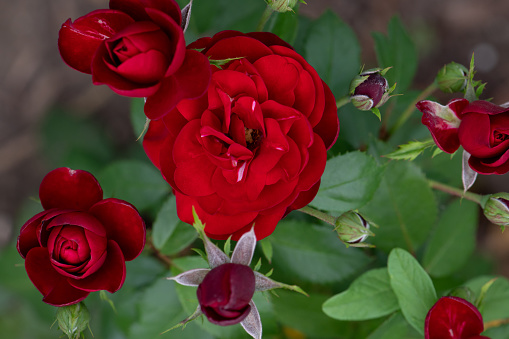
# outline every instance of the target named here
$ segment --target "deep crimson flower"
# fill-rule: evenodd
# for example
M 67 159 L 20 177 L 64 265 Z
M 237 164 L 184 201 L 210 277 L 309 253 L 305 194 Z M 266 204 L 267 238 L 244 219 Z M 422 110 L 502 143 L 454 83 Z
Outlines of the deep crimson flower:
M 30 279 L 44 297 L 43 301 L 54 306 L 63 306 L 79 302 L 86 298 L 91 291 L 106 290 L 112 293 L 121 288 L 125 279 L 126 270 L 125 263 L 137 257 L 145 246 L 145 224 L 134 206 L 122 200 L 112 198 L 104 199 L 102 190 L 98 182 L 89 172 L 64 168 L 58 168 L 46 174 L 40 186 L 39 195 L 44 211 L 36 215 L 26 222 L 21 229 L 17 244 L 18 251 L 25 260 L 25 268 Z
M 470 154 L 469 165 L 473 170 L 481 174 L 503 174 L 509 171 L 509 109 L 486 101 L 475 101 L 470 103 L 465 99 L 454 99 L 446 107 L 428 100 L 417 102 L 417 107 L 423 114 L 422 121 L 429 129 L 438 147 L 448 153 L 454 153 L 460 145 Z
M 223 326 L 232 325 L 241 322 L 249 313 L 251 309 L 250 303 L 255 291 L 255 276 L 252 269 L 248 266 L 234 263 L 225 263 L 211 270 L 205 277 L 198 287 L 197 292 L 198 300 L 202 311 L 212 323 Z
M 188 47 L 202 50 L 206 57 L 215 60 L 235 59 L 219 67 L 211 66 L 213 74 L 207 93 L 199 99 L 182 101 L 172 112 L 160 120 L 151 122 L 144 140 L 144 147 L 147 154 L 173 188 L 175 192 L 179 217 L 187 223 L 193 223 L 192 205 L 206 225 L 205 231 L 210 238 L 225 239 L 232 235 L 235 241 L 254 224 L 257 237 L 261 239 L 272 233 L 277 223 L 285 214 L 308 204 L 316 195 L 325 166 L 326 152 L 336 140 L 339 130 L 339 124 L 334 96 L 312 67 L 286 43 L 271 33 L 242 33 L 234 31 L 223 31 L 210 38 L 202 38 Z
M 96 10 L 72 22 L 69 18 L 61 27 L 58 44 L 62 58 L 70 67 L 85 73 L 92 74 L 92 79 L 95 85 L 105 84 L 118 94 L 134 97 L 147 97 L 145 112 L 150 119 L 157 119 L 167 113 L 182 99 L 196 98 L 202 95 L 206 89 L 210 79 L 209 62 L 200 52 L 186 49 L 183 31 L 181 27 L 181 11 L 175 0 L 110 0 L 110 10 Z
M 441 297 L 428 312 L 425 322 L 425 339 L 491 339 L 480 335 L 484 328 L 482 316 L 474 305 L 461 298 L 455 297 Z

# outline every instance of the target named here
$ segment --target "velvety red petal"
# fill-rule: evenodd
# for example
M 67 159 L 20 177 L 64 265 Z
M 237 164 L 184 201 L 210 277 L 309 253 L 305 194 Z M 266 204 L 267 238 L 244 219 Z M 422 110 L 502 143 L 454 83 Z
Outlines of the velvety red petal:
M 73 24 L 70 19 L 63 24 L 59 32 L 58 47 L 63 60 L 71 67 L 79 71 L 90 74 L 93 55 L 104 40 L 111 37 L 116 33 L 134 21 L 133 19 L 126 14 L 118 11 L 108 10 L 96 10 L 76 20 Z
M 269 96 L 269 100 L 273 100 L 290 107 L 294 104 L 295 100 L 294 90 L 298 82 L 300 76 L 297 67 L 291 63 L 286 58 L 276 55 L 270 55 L 261 58 L 254 62 L 254 65 L 263 79 L 268 91 Z
M 101 186 L 92 174 L 86 171 L 80 170 L 73 170 L 69 168 L 61 167 L 49 172 L 42 180 L 39 190 L 39 196 L 44 209 L 58 208 L 65 209 L 88 210 L 94 204 L 102 199 L 103 195 Z
M 44 296 L 43 301 L 54 306 L 64 306 L 80 302 L 88 296 L 89 292 L 75 288 L 68 283 L 67 279 L 59 274 L 53 267 L 50 261 L 48 251 L 46 248 L 38 247 L 29 251 L 26 257 L 25 266 L 28 275 L 30 279 L 35 286 Z
M 113 293 L 120 289 L 124 283 L 126 272 L 125 262 L 122 251 L 117 243 L 112 240 L 108 240 L 107 256 L 105 261 L 101 267 L 93 274 L 81 280 L 69 279 L 69 283 L 73 286 L 81 290 L 87 291 L 89 292 L 101 290 L 106 290 Z
M 47 227 L 49 229 L 52 227 L 63 225 L 71 225 L 80 226 L 87 230 L 96 234 L 99 236 L 106 237 L 106 232 L 103 226 L 99 220 L 92 215 L 88 213 L 84 212 L 71 212 L 63 214 L 57 216 L 51 220 Z
M 481 100 L 476 101 L 472 102 L 467 106 L 466 106 L 462 112 L 463 114 L 470 113 L 478 113 L 492 115 L 503 113 L 508 111 L 508 109 L 494 104 L 490 102 Z
M 211 163 L 206 155 L 202 155 L 202 156 L 191 158 L 187 161 L 178 163 L 174 175 L 174 182 L 182 193 L 192 196 L 206 196 L 214 193 L 211 183 L 211 179 L 217 167 Z
M 469 160 L 469 166 L 475 171 L 481 174 L 506 174 L 509 170 L 509 150 L 508 150 L 499 157 L 491 158 L 484 159 L 471 156 Z
M 163 121 L 161 120 L 151 120 L 148 128 L 146 133 L 143 138 L 143 147 L 148 157 L 155 166 L 160 169 L 160 165 L 159 158 L 162 146 L 164 141 L 168 135 L 168 132 Z
M 181 21 L 181 11 L 178 3 L 173 0 L 110 0 L 109 5 L 110 8 L 122 11 L 128 14 L 133 18 L 138 21 L 144 21 L 150 19 L 146 12 L 148 8 L 156 9 L 170 16 L 174 21 L 180 25 Z
M 454 153 L 459 148 L 460 144 L 458 137 L 458 128 L 460 125 L 460 121 L 455 111 L 449 110 L 445 107 L 433 102 L 426 100 L 417 103 L 416 106 L 423 114 L 421 121 L 429 130 L 437 146 L 445 152 L 448 153 Z M 447 112 L 446 114 L 441 112 Z
M 315 197 L 318 192 L 320 185 L 320 180 L 312 186 L 309 190 L 304 191 L 300 191 L 299 194 L 292 204 L 288 207 L 285 213 L 285 215 L 294 210 L 300 209 L 301 208 L 309 204 Z
M 40 225 L 43 218 L 49 211 L 44 211 L 37 214 L 30 219 L 21 227 L 20 234 L 17 240 L 17 249 L 20 255 L 25 258 L 29 250 L 35 247 L 40 247 L 39 239 L 37 234 L 37 230 Z
M 254 224 L 254 228 L 256 236 L 258 241 L 272 234 L 276 227 L 278 222 L 283 218 L 284 214 L 284 207 L 278 211 L 271 214 L 259 214 L 252 223 L 235 232 L 232 236 L 232 240 L 237 241 L 244 233 L 249 232 Z M 222 237 L 218 236 L 218 237 L 211 236 L 212 238 L 217 239 L 226 239 L 229 237 Z
M 327 157 L 324 143 L 319 136 L 315 135 L 313 144 L 309 149 L 309 160 L 300 175 L 299 178 L 298 190 L 302 191 L 306 191 L 308 190 L 319 181 L 324 171 Z
M 267 46 L 271 46 L 276 45 L 283 46 L 290 49 L 293 49 L 293 47 L 280 38 L 275 34 L 268 32 L 251 32 L 246 34 L 248 36 L 254 38 L 259 41 L 263 43 Z
M 148 97 L 145 106 L 145 113 L 149 119 L 159 119 L 170 111 L 183 99 L 192 99 L 200 97 L 206 91 L 210 81 L 211 71 L 208 59 L 202 54 L 196 51 L 186 50 L 186 56 L 182 65 L 174 75 L 166 78 L 162 81 L 161 86 L 156 93 Z
M 458 133 L 459 141 L 465 150 L 475 157 L 484 158 L 488 158 L 496 155 L 500 153 L 500 150 L 490 148 L 490 136 L 491 132 L 489 115 L 470 113 L 464 115 L 459 128 Z
M 238 57 L 244 57 L 252 63 L 264 56 L 273 54 L 270 48 L 258 40 L 245 36 L 236 36 L 229 38 L 225 38 L 212 45 L 207 51 L 203 51 L 206 56 L 214 60 L 220 60 Z
M 126 261 L 134 260 L 142 251 L 144 247 L 146 238 L 145 229 L 145 223 L 134 206 L 128 202 L 118 199 L 112 198 L 108 198 L 96 204 L 90 209 L 90 213 L 96 217 L 103 225 L 106 231 L 108 240 L 114 240 L 120 247 Z
M 322 81 L 325 95 L 325 110 L 323 114 L 322 118 L 318 124 L 313 128 L 314 132 L 318 134 L 322 139 L 327 150 L 331 148 L 336 141 L 339 134 L 340 129 L 340 125 L 337 112 L 336 101 L 334 96 L 328 86 Z
M 116 72 L 123 77 L 133 82 L 143 84 L 153 84 L 161 79 L 166 70 L 166 56 L 160 52 L 155 50 L 150 50 L 145 53 L 141 53 L 128 59 L 116 68 Z

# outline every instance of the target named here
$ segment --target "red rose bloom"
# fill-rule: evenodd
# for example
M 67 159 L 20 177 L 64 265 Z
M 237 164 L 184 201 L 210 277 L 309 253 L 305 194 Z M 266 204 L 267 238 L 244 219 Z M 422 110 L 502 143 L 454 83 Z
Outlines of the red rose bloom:
M 482 316 L 474 305 L 461 298 L 455 297 L 441 297 L 435 304 L 428 313 L 425 322 L 425 339 L 491 339 L 480 335 L 484 328 Z
M 198 97 L 204 93 L 210 79 L 209 62 L 201 53 L 191 50 L 186 50 L 184 36 L 181 26 L 181 11 L 175 0 L 110 0 L 110 10 L 95 10 L 72 23 L 70 19 L 65 22 L 60 30 L 58 43 L 61 56 L 68 65 L 84 73 L 92 74 L 92 79 L 95 85 L 105 84 L 118 94 L 134 97 L 147 97 L 145 112 L 149 118 L 156 119 L 170 111 L 181 99 Z
M 223 326 L 233 325 L 239 323 L 249 314 L 251 307 L 249 304 L 255 292 L 255 276 L 252 270 L 249 266 L 232 263 L 225 263 L 211 270 L 204 278 L 198 287 L 197 292 L 197 297 L 202 311 L 212 323 Z
M 118 290 L 123 284 L 126 272 L 125 261 L 133 260 L 142 252 L 145 242 L 145 225 L 135 207 L 125 201 L 111 198 L 103 200 L 103 192 L 98 182 L 89 172 L 64 168 L 58 168 L 48 173 L 41 183 L 39 195 L 44 211 L 36 215 L 26 222 L 21 229 L 17 244 L 18 251 L 25 260 L 25 268 L 30 279 L 43 295 L 43 301 L 54 306 L 63 306 L 79 302 L 86 298 L 91 291 L 106 290 L 112 293 Z
M 193 223 L 192 206 L 204 223 L 207 236 L 216 239 L 225 239 L 232 235 L 235 241 L 254 224 L 257 238 L 261 239 L 271 234 L 279 220 L 290 211 L 307 205 L 316 195 L 326 163 L 326 152 L 336 140 L 339 130 L 339 124 L 334 96 L 312 67 L 286 43 L 271 33 L 242 33 L 234 31 L 223 31 L 210 38 L 202 38 L 187 47 L 202 50 L 205 56 L 214 60 L 237 58 L 220 67 L 212 66 L 212 79 L 206 94 L 196 100 L 184 100 L 169 114 L 160 120 L 151 122 L 143 143 L 146 153 L 174 189 L 179 217 L 187 223 Z

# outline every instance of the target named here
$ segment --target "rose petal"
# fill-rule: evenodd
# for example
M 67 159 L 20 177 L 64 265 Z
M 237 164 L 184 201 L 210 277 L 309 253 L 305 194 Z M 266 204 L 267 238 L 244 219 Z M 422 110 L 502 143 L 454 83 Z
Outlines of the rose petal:
M 17 240 L 17 249 L 20 255 L 25 258 L 30 249 L 40 246 L 39 239 L 37 234 L 37 230 L 40 225 L 43 218 L 49 211 L 44 211 L 37 214 L 30 219 L 21 227 L 20 234 Z
M 112 198 L 108 198 L 96 204 L 90 209 L 90 213 L 96 217 L 102 224 L 106 230 L 107 238 L 114 241 L 118 244 L 122 251 L 126 261 L 134 260 L 142 251 L 144 247 L 146 238 L 145 231 L 145 223 L 134 206 L 127 202 L 119 199 Z
M 64 306 L 82 301 L 84 299 L 88 296 L 89 292 L 78 289 L 75 288 L 68 283 L 67 279 L 56 272 L 51 264 L 48 252 L 46 248 L 38 247 L 29 251 L 26 257 L 25 265 L 27 273 L 30 279 L 35 286 L 44 296 L 43 301 L 54 306 Z
M 313 128 L 314 132 L 318 134 L 323 141 L 327 151 L 334 145 L 338 137 L 340 129 L 340 125 L 337 111 L 336 102 L 334 96 L 328 86 L 322 81 L 323 86 L 325 95 L 325 109 L 322 118 L 318 124 Z
M 150 20 L 146 12 L 148 8 L 156 9 L 170 16 L 174 21 L 180 25 L 181 19 L 181 13 L 179 5 L 173 0 L 110 0 L 109 5 L 110 8 L 122 11 L 128 14 L 132 17 L 138 21 Z
M 244 57 L 252 63 L 264 56 L 273 54 L 269 47 L 257 40 L 246 36 L 237 36 L 229 38 L 225 38 L 212 45 L 211 48 L 203 52 L 208 57 L 214 60 L 220 60 L 238 57 Z
M 92 215 L 88 213 L 84 212 L 71 212 L 59 215 L 52 219 L 50 223 L 47 226 L 48 230 L 52 227 L 63 225 L 73 225 L 82 227 L 87 230 L 94 233 L 99 236 L 106 237 L 106 231 L 104 227 L 100 221 Z
M 143 138 L 143 147 L 148 157 L 157 168 L 160 169 L 159 157 L 161 152 L 161 148 L 165 140 L 168 135 L 168 131 L 165 126 L 163 120 L 151 120 L 148 129 Z
M 487 101 L 479 100 L 477 101 L 471 102 L 463 111 L 462 113 L 478 113 L 492 115 L 503 113 L 508 111 L 508 109 L 497 105 Z
M 124 257 L 118 244 L 112 240 L 108 240 L 107 256 L 105 261 L 101 267 L 93 274 L 81 280 L 70 279 L 68 280 L 71 285 L 82 290 L 91 292 L 101 290 L 106 290 L 113 293 L 121 288 L 125 280 L 126 270 Z

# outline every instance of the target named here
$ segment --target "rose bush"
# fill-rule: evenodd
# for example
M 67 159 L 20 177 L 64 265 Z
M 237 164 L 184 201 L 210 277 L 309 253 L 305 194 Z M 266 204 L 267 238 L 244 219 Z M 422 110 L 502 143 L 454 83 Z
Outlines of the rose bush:
M 181 99 L 198 97 L 204 93 L 210 79 L 209 62 L 200 52 L 186 49 L 183 31 L 181 27 L 181 11 L 175 0 L 110 0 L 110 10 L 96 10 L 72 22 L 69 18 L 62 26 L 59 33 L 58 45 L 63 60 L 74 69 L 92 75 L 93 84 L 105 84 L 118 94 L 134 97 L 147 97 L 145 112 L 148 118 L 156 119 L 170 111 Z
M 248 315 L 251 309 L 250 303 L 255 291 L 255 276 L 252 270 L 249 266 L 233 263 L 226 263 L 212 269 L 205 277 L 198 287 L 197 292 L 197 296 L 200 307 L 203 313 L 212 323 L 224 326 L 232 325 L 240 322 Z
M 175 192 L 179 217 L 187 223 L 193 223 L 192 206 L 206 225 L 206 234 L 215 239 L 225 239 L 232 235 L 235 241 L 254 224 L 257 237 L 261 239 L 272 233 L 278 221 L 290 211 L 307 205 L 317 193 L 326 161 L 326 152 L 336 140 L 339 130 L 339 124 L 334 96 L 312 67 L 284 41 L 270 33 L 242 33 L 234 31 L 223 31 L 210 38 L 201 38 L 188 48 L 200 49 L 205 56 L 213 60 L 233 59 L 218 67 L 212 66 L 212 79 L 206 94 L 196 100 L 184 100 L 169 114 L 160 120 L 151 122 L 144 140 L 145 151 Z
M 438 147 L 448 153 L 453 153 L 461 146 L 470 154 L 469 165 L 475 171 L 481 174 L 503 174 L 509 171 L 509 109 L 494 104 L 489 102 L 480 100 L 469 103 L 466 99 L 454 99 L 446 106 L 427 100 L 418 102 L 417 107 L 423 114 L 422 121 L 429 129 Z
M 95 178 L 89 172 L 64 168 L 59 168 L 47 173 L 40 186 L 39 195 L 44 211 L 35 215 L 22 226 L 17 243 L 18 252 L 25 260 L 25 268 L 30 279 L 44 297 L 43 302 L 60 307 L 82 301 L 91 291 L 106 290 L 112 293 L 120 289 L 124 282 L 126 271 L 125 260 L 129 261 L 137 257 L 145 246 L 145 224 L 134 206 L 122 200 L 112 198 L 104 199 L 101 187 Z

